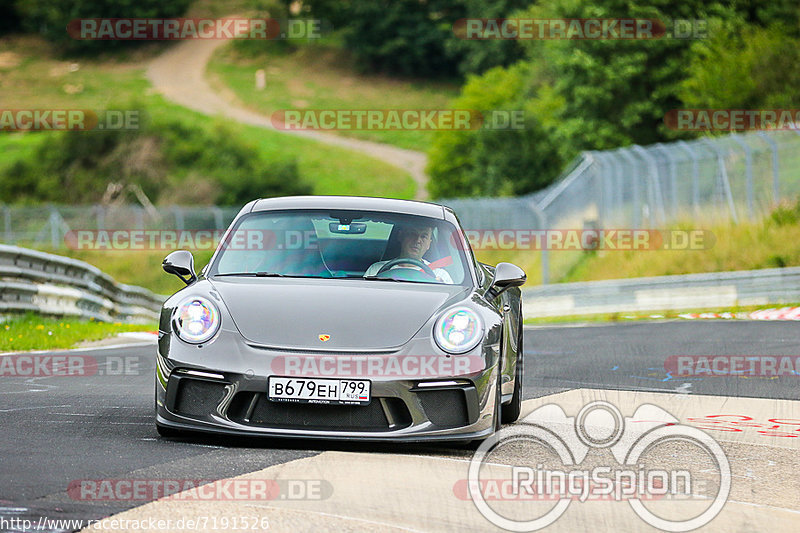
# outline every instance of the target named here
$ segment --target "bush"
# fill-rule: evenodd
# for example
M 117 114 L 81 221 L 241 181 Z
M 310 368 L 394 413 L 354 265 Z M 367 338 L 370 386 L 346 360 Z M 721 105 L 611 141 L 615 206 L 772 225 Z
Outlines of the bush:
M 256 149 L 226 127 L 219 124 L 208 129 L 190 128 L 180 122 L 169 121 L 162 123 L 145 124 L 141 129 L 133 131 L 117 131 L 65 132 L 46 137 L 32 158 L 19 161 L 6 170 L 0 183 L 0 196 L 11 202 L 49 202 L 82 204 L 100 202 L 110 182 L 139 186 L 154 203 L 186 203 L 238 205 L 257 197 L 263 197 L 311 193 L 311 187 L 301 180 L 295 160 L 264 161 Z
M 663 119 L 668 110 L 684 107 L 792 107 L 800 77 L 794 67 L 800 60 L 800 11 L 795 0 L 735 0 L 727 3 L 692 0 L 677 4 L 669 0 L 650 1 L 610 0 L 600 3 L 584 0 L 540 0 L 513 17 L 540 19 L 567 18 L 637 18 L 662 20 L 693 19 L 720 21 L 709 26 L 709 39 L 691 40 L 664 38 L 645 40 L 530 40 L 521 42 L 525 58 L 513 67 L 491 71 L 468 81 L 454 109 L 526 109 L 526 131 L 495 131 L 441 132 L 429 150 L 430 192 L 436 196 L 518 194 L 546 186 L 559 174 L 560 166 L 585 150 L 604 150 L 632 144 L 650 144 L 696 134 L 667 130 Z M 475 52 L 469 59 L 477 65 L 468 68 L 481 69 L 481 55 Z M 488 50 L 503 42 L 476 41 Z M 476 43 L 464 43 L 463 49 Z
M 800 61 L 800 38 L 793 36 L 792 29 L 778 22 L 766 28 L 747 25 L 742 18 L 731 21 L 717 21 L 712 27 L 709 39 L 695 43 L 692 49 L 692 58 L 687 70 L 688 78 L 682 83 L 680 95 L 686 108 L 719 108 L 738 109 L 781 108 L 796 109 L 796 94 L 800 79 L 796 66 Z
M 471 40 L 459 38 L 452 31 L 446 42 L 446 51 L 458 60 L 458 72 L 465 77 L 470 74 L 480 74 L 498 66 L 509 66 L 524 58 L 524 49 L 517 40 Z M 514 18 L 516 12 L 530 5 L 530 0 L 464 0 L 465 9 L 464 18 Z
M 463 9 L 459 1 L 435 0 L 424 2 L 420 0 L 352 0 L 348 7 L 349 22 L 344 31 L 344 45 L 354 53 L 361 68 L 374 72 L 384 72 L 398 75 L 432 77 L 456 75 L 457 60 L 446 50 L 445 43 L 452 34 L 452 21 L 463 16 Z
M 508 69 L 498 67 L 479 77 L 472 77 L 465 86 L 460 97 L 451 106 L 455 109 L 478 110 L 488 118 L 493 110 L 522 111 L 524 118 L 524 129 L 496 129 L 454 130 L 437 132 L 429 154 L 430 194 L 436 197 L 517 195 L 531 192 L 548 185 L 559 173 L 563 164 L 548 128 L 540 119 L 544 115 L 539 101 L 527 98 L 527 90 L 534 75 L 530 65 L 522 63 Z
M 352 52 L 360 68 L 365 71 L 434 78 L 458 76 L 483 72 L 495 66 L 508 66 L 522 57 L 522 49 L 516 41 L 481 41 L 463 40 L 454 34 L 453 25 L 458 19 L 469 18 L 511 17 L 513 12 L 530 4 L 530 0 L 352 0 L 345 2 L 334 0 L 308 0 L 303 2 L 304 14 L 331 22 L 334 29 L 341 31 L 345 47 Z

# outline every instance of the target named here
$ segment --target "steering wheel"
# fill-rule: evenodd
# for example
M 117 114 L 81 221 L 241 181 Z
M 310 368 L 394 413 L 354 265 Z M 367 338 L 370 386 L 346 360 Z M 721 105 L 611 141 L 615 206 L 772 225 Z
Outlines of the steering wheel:
M 430 267 L 420 260 L 412 258 L 397 258 L 389 261 L 380 268 L 376 275 L 379 275 L 400 264 L 404 264 L 409 263 L 420 267 L 423 273 L 424 273 L 432 278 L 436 278 L 436 275 Z

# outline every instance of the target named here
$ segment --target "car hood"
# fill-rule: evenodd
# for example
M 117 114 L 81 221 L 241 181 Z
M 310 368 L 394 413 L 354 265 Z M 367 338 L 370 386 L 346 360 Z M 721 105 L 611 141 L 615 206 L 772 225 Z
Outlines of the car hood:
M 385 282 L 375 281 L 277 278 L 231 278 L 216 278 L 211 282 L 222 298 L 242 336 L 249 342 L 275 348 L 302 350 L 353 351 L 388 350 L 399 347 L 409 341 L 431 317 L 442 309 L 466 297 L 470 289 L 464 286 Z M 320 335 L 330 336 L 327 341 L 320 340 Z

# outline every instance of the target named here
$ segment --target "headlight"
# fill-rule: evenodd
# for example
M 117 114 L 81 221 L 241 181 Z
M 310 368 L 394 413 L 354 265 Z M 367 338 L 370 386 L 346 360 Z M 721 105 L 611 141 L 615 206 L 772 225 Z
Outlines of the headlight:
M 208 341 L 218 332 L 220 322 L 219 312 L 216 306 L 207 299 L 200 297 L 190 297 L 183 301 L 176 310 L 174 322 L 178 336 L 183 340 L 190 343 L 199 344 Z
M 483 335 L 483 327 L 480 319 L 474 311 L 466 307 L 459 307 L 448 310 L 438 319 L 434 327 L 434 337 L 439 347 L 444 351 L 455 354 L 465 353 L 473 349 L 480 341 Z

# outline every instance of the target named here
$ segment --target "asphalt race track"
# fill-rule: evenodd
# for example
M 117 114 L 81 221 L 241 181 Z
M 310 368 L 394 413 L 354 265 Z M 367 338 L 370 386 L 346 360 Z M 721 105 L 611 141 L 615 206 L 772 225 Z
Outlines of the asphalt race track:
M 268 516 L 271 530 L 483 531 L 497 529 L 454 491 L 459 479 L 466 478 L 472 449 L 447 445 L 385 445 L 202 437 L 178 440 L 158 438 L 153 422 L 153 344 L 90 350 L 51 353 L 91 357 L 98 363 L 95 375 L 79 377 L 35 377 L 0 375 L 0 458 L 0 531 L 16 531 L 9 519 L 89 519 L 107 517 L 128 510 L 123 516 L 175 516 L 214 512 L 219 517 L 238 502 L 209 502 L 85 501 L 67 490 L 77 480 L 122 479 L 223 479 L 249 474 L 275 479 L 321 479 L 330 494 L 326 501 L 277 501 L 269 505 L 242 505 L 229 511 Z M 676 377 L 664 367 L 670 356 L 800 356 L 800 335 L 794 322 L 665 321 L 602 325 L 525 328 L 525 412 L 553 400 L 568 411 L 591 399 L 606 398 L 628 415 L 642 399 L 660 406 L 682 420 L 717 414 L 748 416 L 753 422 L 776 417 L 800 430 L 800 388 L 797 376 Z M 728 505 L 706 529 L 719 530 L 800 530 L 800 483 L 797 479 L 799 430 L 796 435 L 757 434 L 755 424 L 742 429 L 710 432 L 721 444 L 731 463 L 733 487 Z M 612 511 L 601 502 L 591 502 L 570 509 L 551 529 L 568 531 L 590 527 L 597 531 L 656 531 L 626 509 Z

